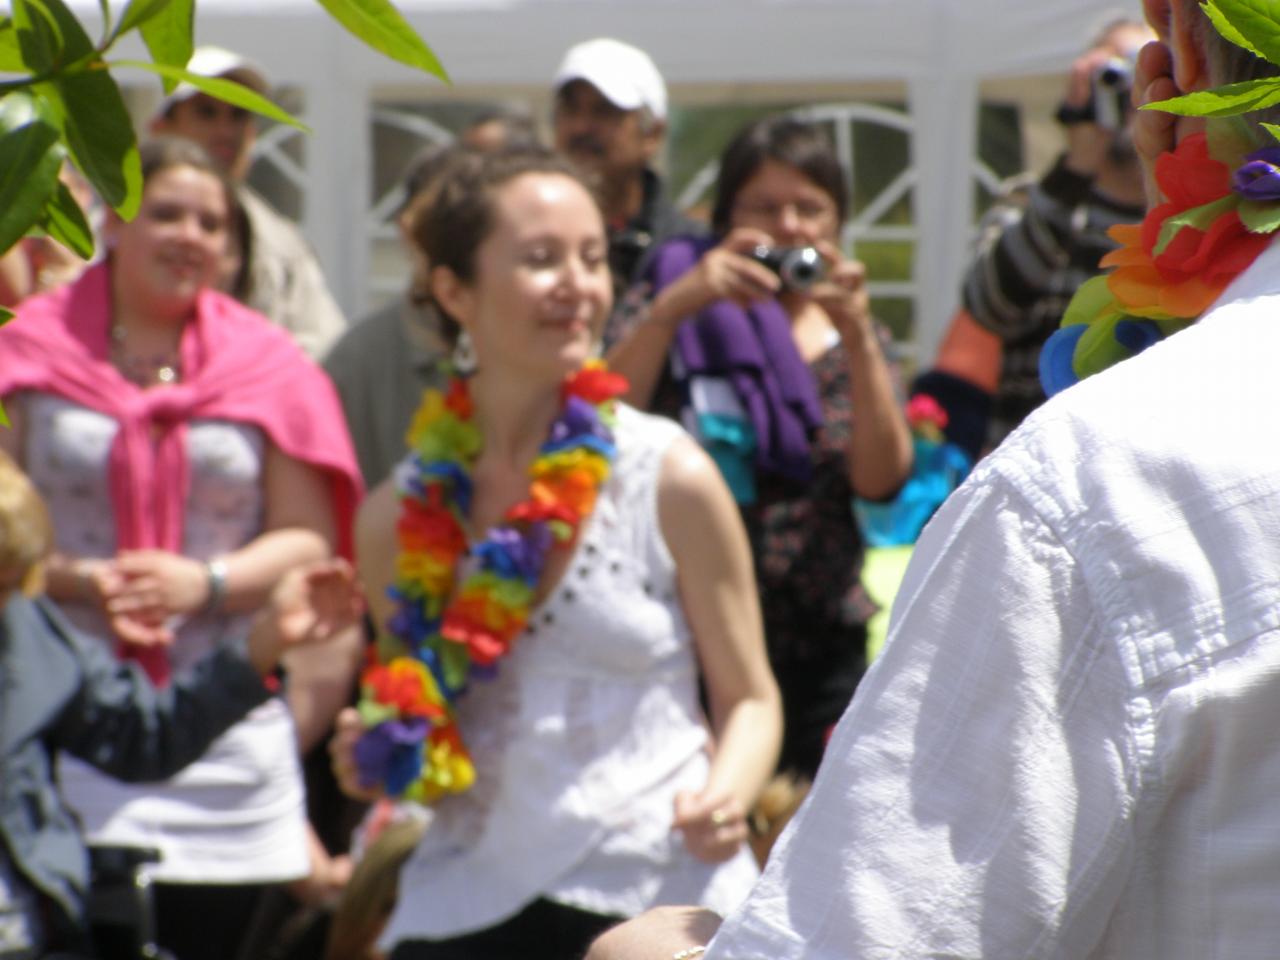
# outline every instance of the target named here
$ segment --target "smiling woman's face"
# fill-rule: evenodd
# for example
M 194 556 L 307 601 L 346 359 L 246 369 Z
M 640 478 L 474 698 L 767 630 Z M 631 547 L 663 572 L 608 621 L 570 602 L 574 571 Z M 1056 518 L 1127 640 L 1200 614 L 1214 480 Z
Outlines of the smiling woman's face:
M 495 188 L 492 198 L 493 226 L 475 253 L 473 282 L 458 285 L 445 307 L 471 335 L 481 370 L 530 375 L 557 381 L 587 361 L 612 304 L 612 285 L 607 263 L 607 243 L 602 217 L 593 199 L 578 181 L 559 173 L 524 173 Z
M 200 290 L 215 283 L 228 242 L 229 216 L 226 195 L 221 181 L 211 173 L 188 166 L 172 166 L 158 170 L 148 178 L 137 217 L 126 223 L 114 221 L 109 225 L 108 240 L 111 246 L 113 270 L 118 283 L 128 284 L 146 302 L 167 314 L 191 306 Z

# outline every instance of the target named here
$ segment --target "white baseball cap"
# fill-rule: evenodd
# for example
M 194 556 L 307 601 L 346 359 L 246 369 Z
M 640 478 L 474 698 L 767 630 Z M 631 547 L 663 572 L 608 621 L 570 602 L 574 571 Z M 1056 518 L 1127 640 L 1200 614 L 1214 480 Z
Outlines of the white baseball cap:
M 646 108 L 658 119 L 666 119 L 667 93 L 665 84 L 651 58 L 638 48 L 611 38 L 598 38 L 577 44 L 569 49 L 556 72 L 552 88 L 557 91 L 571 81 L 582 80 L 590 84 L 615 106 L 626 111 Z
M 251 60 L 227 49 L 211 45 L 205 45 L 195 49 L 185 68 L 189 72 L 203 77 L 228 79 L 239 83 L 262 95 L 266 95 L 270 88 L 263 70 Z M 161 101 L 157 113 L 164 114 L 174 105 L 184 101 L 201 92 L 198 88 L 183 81 Z

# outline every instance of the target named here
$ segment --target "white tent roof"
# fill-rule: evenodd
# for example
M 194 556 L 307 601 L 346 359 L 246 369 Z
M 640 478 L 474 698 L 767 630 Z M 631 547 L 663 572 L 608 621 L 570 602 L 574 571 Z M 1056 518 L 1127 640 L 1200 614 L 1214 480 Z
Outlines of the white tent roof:
M 370 51 L 335 25 L 316 0 L 197 0 L 197 41 L 228 46 L 262 63 L 274 83 L 297 85 L 306 92 L 306 119 L 315 132 L 307 150 L 310 183 L 305 225 L 346 308 L 359 307 L 368 252 L 359 247 L 369 179 L 369 109 L 375 93 L 426 85 L 448 96 L 465 95 L 470 88 L 521 87 L 543 91 L 564 49 L 578 40 L 607 34 L 647 49 L 680 100 L 680 92 L 706 86 L 732 94 L 734 87 L 827 85 L 895 81 L 906 85 L 908 106 L 917 124 L 912 154 L 919 178 L 914 205 L 921 238 L 917 250 L 918 344 L 921 356 L 927 358 L 953 307 L 969 240 L 971 190 L 957 182 L 956 171 L 967 171 L 973 154 L 979 83 L 988 78 L 1061 73 L 1096 32 L 1115 16 L 1141 16 L 1141 0 L 622 0 L 397 0 L 397 6 L 443 61 L 453 80 L 453 90 Z M 98 0 L 71 0 L 79 15 L 90 21 L 97 17 Z

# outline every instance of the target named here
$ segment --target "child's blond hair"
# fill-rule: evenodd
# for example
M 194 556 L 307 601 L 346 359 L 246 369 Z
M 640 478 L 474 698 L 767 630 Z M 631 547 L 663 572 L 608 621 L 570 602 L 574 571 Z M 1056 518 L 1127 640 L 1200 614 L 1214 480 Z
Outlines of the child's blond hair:
M 44 501 L 32 483 L 15 461 L 0 450 L 0 575 L 6 583 L 18 585 L 25 594 L 32 595 L 41 591 L 43 586 L 43 562 L 53 545 L 52 527 Z

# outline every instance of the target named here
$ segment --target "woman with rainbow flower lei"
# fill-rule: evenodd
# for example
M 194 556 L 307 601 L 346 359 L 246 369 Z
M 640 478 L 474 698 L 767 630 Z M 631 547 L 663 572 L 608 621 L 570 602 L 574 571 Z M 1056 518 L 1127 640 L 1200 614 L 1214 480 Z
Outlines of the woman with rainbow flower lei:
M 426 395 L 409 433 L 410 454 L 361 512 L 357 534 L 361 571 L 382 636 L 364 678 L 358 720 L 348 715 L 334 753 L 343 784 L 433 804 L 425 837 L 400 873 L 400 901 L 381 940 L 396 960 L 448 957 L 577 957 L 599 930 L 655 904 L 698 900 L 715 909 L 729 909 L 748 891 L 757 870 L 745 844 L 745 815 L 774 767 L 780 736 L 779 698 L 765 656 L 749 551 L 734 503 L 713 463 L 679 427 L 616 402 L 626 383 L 591 358 L 612 298 L 603 221 L 592 196 L 567 162 L 541 151 L 460 157 L 413 233 L 431 265 L 430 295 L 459 329 L 454 365 L 475 370 Z M 698 671 L 704 677 L 710 720 L 699 707 Z

